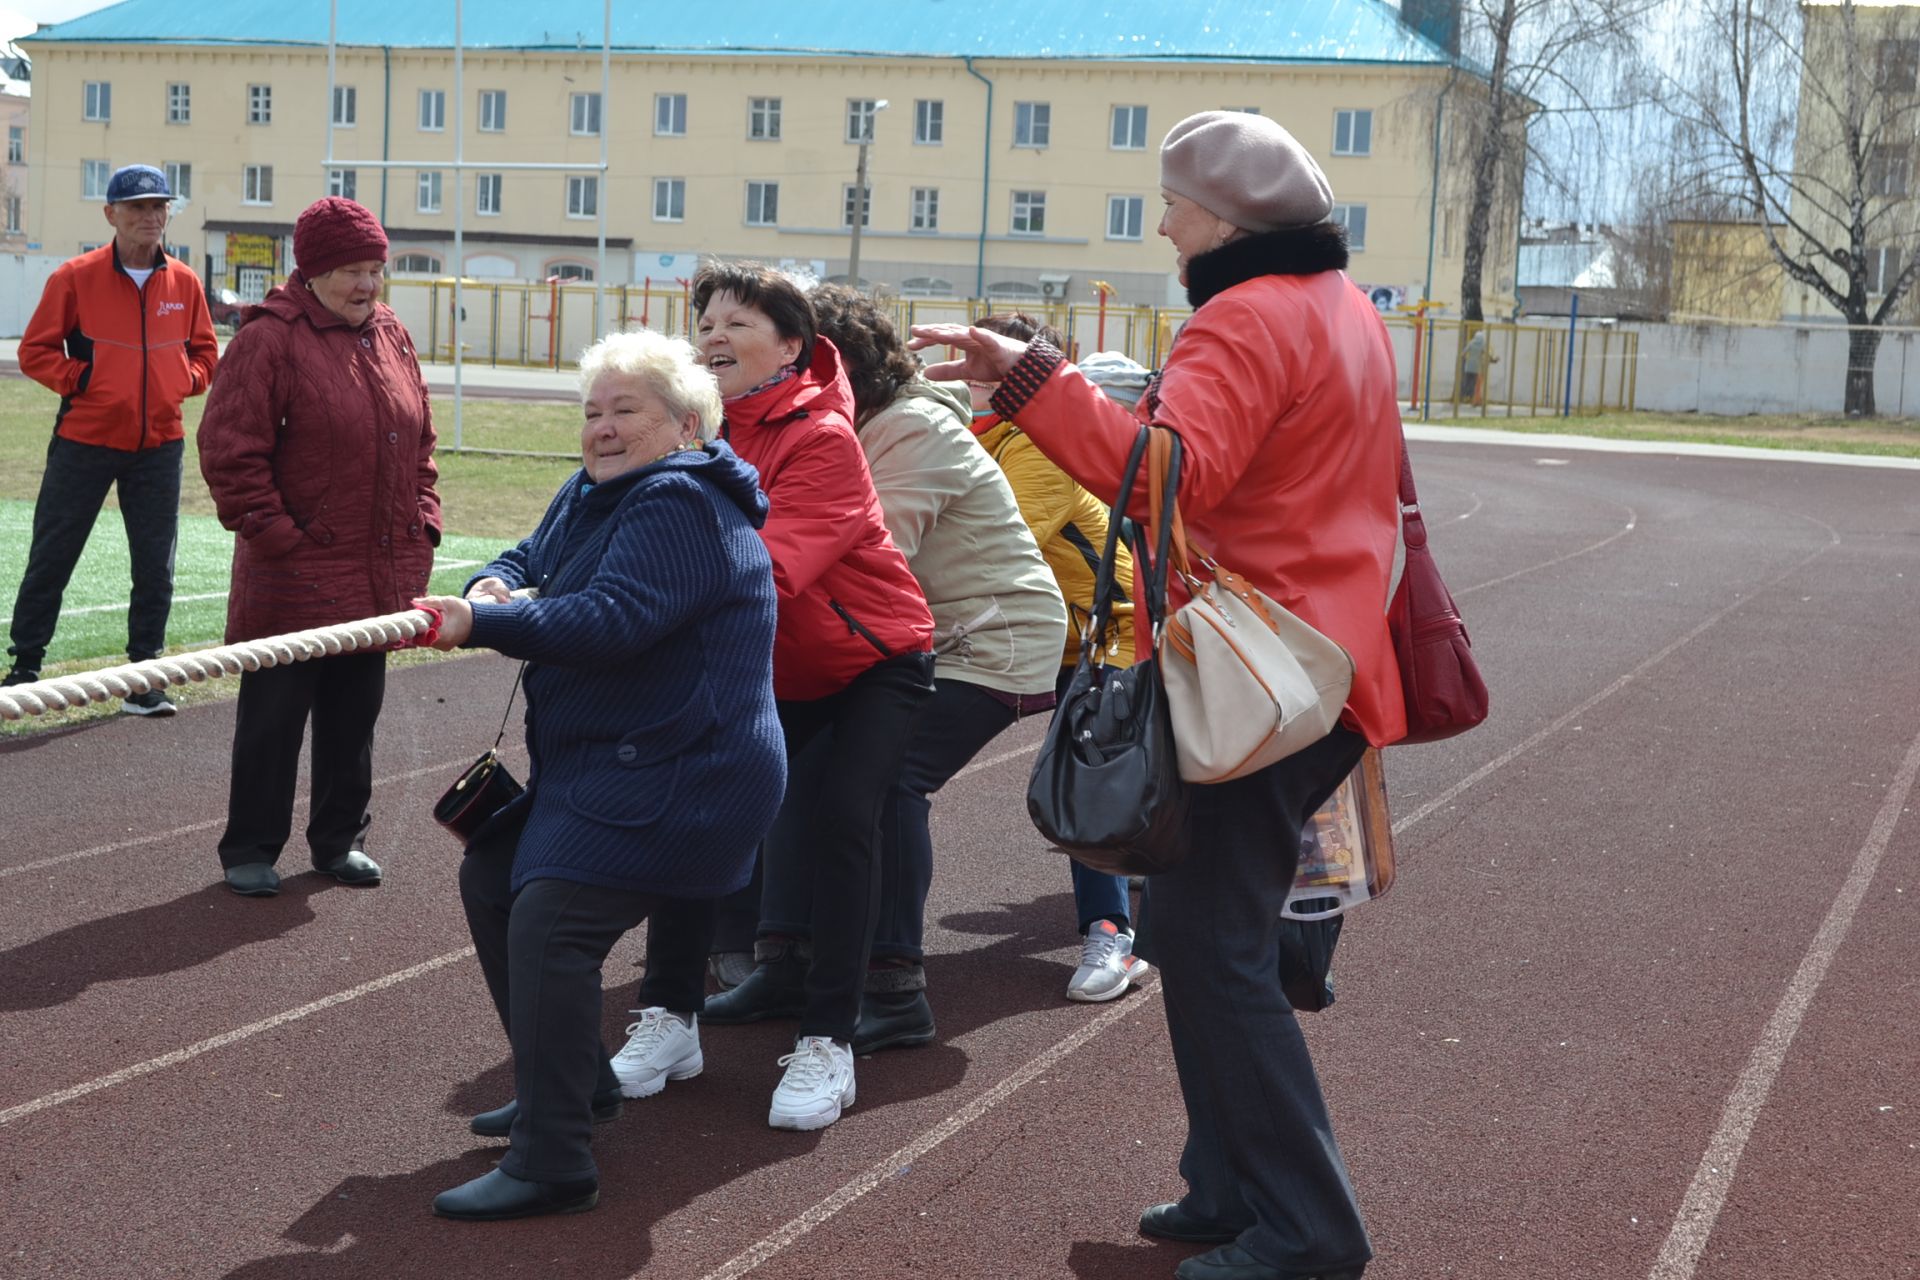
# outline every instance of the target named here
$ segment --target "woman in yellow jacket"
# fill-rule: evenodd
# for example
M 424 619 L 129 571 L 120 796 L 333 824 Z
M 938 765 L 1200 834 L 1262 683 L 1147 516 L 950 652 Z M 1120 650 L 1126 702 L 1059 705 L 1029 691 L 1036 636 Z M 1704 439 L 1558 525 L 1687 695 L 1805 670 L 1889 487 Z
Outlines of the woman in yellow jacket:
M 1006 473 L 1023 517 L 1048 564 L 1068 606 L 1068 632 L 1056 689 L 1063 690 L 1075 667 L 1092 604 L 1098 567 L 1108 531 L 1108 508 L 1042 454 L 1014 423 L 1001 420 L 986 407 L 997 383 L 968 384 L 976 412 L 973 427 L 978 441 Z M 1068 1000 L 1097 1003 L 1115 998 L 1146 975 L 1148 964 L 1132 955 L 1133 934 L 1126 877 L 1102 874 L 1070 861 L 1083 957 L 1067 987 Z M 1132 560 L 1124 545 L 1119 549 L 1107 658 L 1124 665 L 1133 662 Z M 976 324 L 1024 342 L 1040 335 L 1059 346 L 1061 335 L 1026 314 L 1016 312 L 984 318 Z

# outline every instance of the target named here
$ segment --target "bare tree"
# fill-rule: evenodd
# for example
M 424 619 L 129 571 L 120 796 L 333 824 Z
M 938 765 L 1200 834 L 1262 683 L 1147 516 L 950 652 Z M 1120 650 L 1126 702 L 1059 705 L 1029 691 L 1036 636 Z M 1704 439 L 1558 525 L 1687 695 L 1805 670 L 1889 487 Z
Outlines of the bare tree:
M 1843 407 L 1850 417 L 1875 414 L 1874 369 L 1885 323 L 1898 318 L 1920 271 L 1920 203 L 1913 198 L 1913 149 L 1920 123 L 1920 5 L 1909 3 L 1858 4 L 1848 0 L 1720 0 L 1701 20 L 1700 54 L 1676 79 L 1675 111 L 1683 130 L 1683 154 L 1693 156 L 1700 188 L 1732 199 L 1763 228 L 1768 248 L 1784 273 L 1834 308 L 1851 328 Z

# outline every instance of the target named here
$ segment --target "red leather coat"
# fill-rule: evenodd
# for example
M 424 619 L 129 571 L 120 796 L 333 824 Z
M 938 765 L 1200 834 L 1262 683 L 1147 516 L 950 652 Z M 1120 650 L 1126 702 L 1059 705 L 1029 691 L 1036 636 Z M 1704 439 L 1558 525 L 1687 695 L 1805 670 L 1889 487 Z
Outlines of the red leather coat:
M 200 465 L 223 525 L 236 533 L 226 638 L 229 643 L 404 610 L 426 587 L 441 526 L 429 398 L 409 335 L 384 304 L 363 324 L 353 327 L 321 305 L 297 270 L 287 284 L 272 291 L 230 342 L 197 433 Z
M 771 508 L 761 534 L 772 556 L 780 610 L 774 652 L 774 690 L 780 700 L 811 700 L 832 695 L 887 656 L 930 649 L 934 622 L 918 584 L 888 532 L 865 459 L 852 426 L 853 397 L 837 351 L 828 339 L 818 338 L 808 368 L 795 377 L 727 405 L 724 437 L 738 454 L 757 469 Z

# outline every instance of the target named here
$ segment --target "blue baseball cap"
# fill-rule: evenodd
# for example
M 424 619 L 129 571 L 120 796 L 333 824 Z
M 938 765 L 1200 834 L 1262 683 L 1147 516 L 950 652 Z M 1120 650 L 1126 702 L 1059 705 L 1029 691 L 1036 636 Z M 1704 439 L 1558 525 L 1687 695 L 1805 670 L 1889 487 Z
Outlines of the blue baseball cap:
M 107 188 L 106 200 L 108 204 L 141 199 L 171 199 L 173 194 L 163 171 L 150 165 L 128 165 L 117 170 L 112 174 Z

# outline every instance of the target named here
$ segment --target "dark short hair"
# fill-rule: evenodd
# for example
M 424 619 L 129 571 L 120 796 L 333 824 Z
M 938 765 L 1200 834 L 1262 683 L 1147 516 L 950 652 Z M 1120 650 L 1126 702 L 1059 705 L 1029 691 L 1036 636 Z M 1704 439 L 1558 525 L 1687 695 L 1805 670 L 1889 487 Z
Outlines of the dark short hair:
M 974 321 L 974 326 L 1023 342 L 1030 342 L 1037 338 L 1045 341 L 1061 352 L 1067 352 L 1066 340 L 1058 329 L 1027 313 L 1017 311 L 986 316 Z
M 862 419 L 890 402 L 902 386 L 919 374 L 919 364 L 903 343 L 887 311 L 868 296 L 841 284 L 817 285 L 809 295 L 821 335 L 830 339 L 841 355 L 855 398 L 856 416 Z
M 794 363 L 797 369 L 804 370 L 810 365 L 817 329 L 813 311 L 805 293 L 786 274 L 756 261 L 726 261 L 711 259 L 701 264 L 691 284 L 691 301 L 696 317 L 703 314 L 715 294 L 726 293 L 766 315 L 782 338 L 799 339 L 802 347 Z

